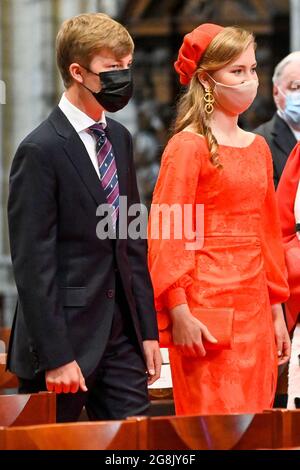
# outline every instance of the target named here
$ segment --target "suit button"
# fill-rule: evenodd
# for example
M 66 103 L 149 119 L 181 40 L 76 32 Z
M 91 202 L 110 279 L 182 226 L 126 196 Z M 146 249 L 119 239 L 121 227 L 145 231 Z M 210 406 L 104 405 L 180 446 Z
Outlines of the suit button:
M 112 289 L 108 289 L 110 290 L 107 290 L 106 294 L 109 299 L 110 297 L 110 299 L 114 297 L 114 290 Z

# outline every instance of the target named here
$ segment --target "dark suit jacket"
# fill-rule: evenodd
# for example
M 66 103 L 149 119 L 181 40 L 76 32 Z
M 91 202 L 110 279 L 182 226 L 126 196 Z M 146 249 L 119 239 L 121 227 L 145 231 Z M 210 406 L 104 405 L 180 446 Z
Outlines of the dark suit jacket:
M 275 188 L 277 188 L 279 181 L 288 157 L 291 151 L 297 142 L 295 137 L 289 127 L 281 117 L 276 112 L 271 120 L 261 125 L 252 132 L 262 135 L 266 140 L 271 150 L 273 161 L 273 175 Z
M 8 354 L 8 368 L 23 378 L 32 378 L 40 371 L 56 368 L 73 360 L 77 360 L 85 376 L 89 375 L 98 364 L 106 346 L 113 318 L 116 274 L 118 270 L 121 278 L 132 320 L 132 324 L 142 352 L 142 339 L 157 339 L 158 335 L 152 288 L 147 265 L 145 240 L 99 240 L 96 235 L 96 227 L 100 219 L 96 214 L 97 206 L 106 202 L 104 191 L 82 141 L 61 110 L 57 106 L 49 117 L 20 144 L 13 161 L 11 172 L 8 211 L 10 243 L 14 274 L 18 292 L 18 303 L 12 329 L 12 336 Z M 128 195 L 128 205 L 139 202 L 135 171 L 133 163 L 132 140 L 130 134 L 122 125 L 111 119 L 107 119 L 107 134 L 114 148 L 119 180 L 120 195 Z

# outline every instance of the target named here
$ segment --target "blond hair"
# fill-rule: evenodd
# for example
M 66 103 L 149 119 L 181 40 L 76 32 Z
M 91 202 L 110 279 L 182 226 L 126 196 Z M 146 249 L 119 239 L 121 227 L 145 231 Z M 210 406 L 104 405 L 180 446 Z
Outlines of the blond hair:
M 108 49 L 119 59 L 133 52 L 134 48 L 134 43 L 129 33 L 125 27 L 105 14 L 101 13 L 92 13 L 88 14 L 81 14 L 65 21 L 62 25 L 57 35 L 56 42 L 56 52 L 57 64 L 61 74 L 65 87 L 68 88 L 72 83 L 72 78 L 69 71 L 69 67 L 72 63 L 76 62 L 83 66 L 88 67 L 94 55 L 104 49 Z
M 207 48 L 198 65 L 189 85 L 187 92 L 183 94 L 178 103 L 177 110 L 177 115 L 174 126 L 174 134 L 190 126 L 196 132 L 202 135 L 206 138 L 207 143 L 210 154 L 210 159 L 213 164 L 221 169 L 222 166 L 219 161 L 218 152 L 218 143 L 210 127 L 210 119 L 211 115 L 207 115 L 204 108 L 204 97 L 205 91 L 204 87 L 200 82 L 198 76 L 205 72 L 213 72 L 218 70 L 227 65 L 249 47 L 251 43 L 256 44 L 252 33 L 237 27 L 226 27 L 221 32 L 216 35 Z

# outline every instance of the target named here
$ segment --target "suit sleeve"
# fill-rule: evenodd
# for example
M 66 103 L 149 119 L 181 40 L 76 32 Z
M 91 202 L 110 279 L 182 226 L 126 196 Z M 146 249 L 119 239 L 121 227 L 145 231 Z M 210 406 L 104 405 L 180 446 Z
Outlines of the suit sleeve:
M 57 222 L 56 179 L 50 158 L 34 143 L 23 143 L 17 151 L 11 168 L 8 209 L 9 237 L 14 274 L 20 302 L 31 341 L 34 345 L 39 361 L 39 371 L 54 369 L 75 359 L 68 337 L 68 333 L 62 306 L 59 301 L 59 288 L 57 282 Z
M 158 331 L 156 314 L 154 304 L 153 290 L 147 263 L 147 242 L 146 238 L 139 238 L 135 239 L 131 238 L 129 233 L 127 244 L 127 249 L 132 275 L 133 292 L 136 304 L 138 314 L 141 326 L 142 340 L 158 340 Z M 128 209 L 134 204 L 140 204 L 140 199 L 137 185 L 136 174 L 133 159 L 133 155 L 132 140 L 130 135 L 128 135 L 130 152 L 130 180 L 131 184 L 130 191 L 130 195 L 128 199 Z M 129 225 L 132 221 L 129 214 Z

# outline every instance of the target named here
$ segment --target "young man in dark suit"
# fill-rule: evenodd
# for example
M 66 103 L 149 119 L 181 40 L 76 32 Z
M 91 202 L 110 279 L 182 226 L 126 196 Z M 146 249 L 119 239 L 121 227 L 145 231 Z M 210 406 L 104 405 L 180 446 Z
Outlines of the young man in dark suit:
M 279 181 L 289 155 L 296 144 L 300 139 L 300 51 L 296 51 L 283 58 L 276 67 L 273 76 L 273 96 L 277 111 L 269 121 L 264 123 L 254 130 L 254 132 L 263 136 L 269 144 L 271 150 L 273 162 L 273 175 L 275 188 L 277 188 Z
M 128 207 L 139 202 L 132 151 L 132 140 L 130 134 L 121 124 L 105 116 L 105 111 L 115 111 L 126 105 L 131 96 L 132 86 L 130 69 L 134 45 L 128 31 L 121 25 L 104 14 L 83 14 L 64 22 L 57 36 L 57 62 L 66 90 L 59 104 L 45 121 L 21 142 L 14 158 L 11 171 L 8 210 L 10 243 L 15 279 L 18 291 L 18 303 L 12 329 L 8 358 L 8 368 L 19 376 L 20 392 L 55 391 L 58 395 L 57 421 L 77 421 L 84 404 L 90 419 L 121 419 L 131 415 L 146 414 L 149 406 L 147 384 L 154 382 L 160 375 L 161 360 L 158 342 L 158 334 L 151 282 L 147 267 L 145 240 L 118 237 L 120 221 L 120 198 L 127 197 Z M 99 209 L 109 206 L 110 237 L 99 236 Z

